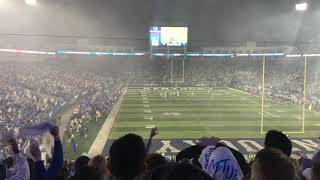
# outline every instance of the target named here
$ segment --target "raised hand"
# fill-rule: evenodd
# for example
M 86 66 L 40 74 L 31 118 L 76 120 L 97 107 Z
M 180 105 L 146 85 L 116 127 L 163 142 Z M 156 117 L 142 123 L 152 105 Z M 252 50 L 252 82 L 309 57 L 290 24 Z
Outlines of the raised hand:
M 52 127 L 50 130 L 50 134 L 55 138 L 59 138 L 59 128 L 56 126 Z
M 151 129 L 150 136 L 148 140 L 146 148 L 147 150 L 147 152 L 149 152 L 151 145 L 153 137 L 157 135 L 158 133 L 159 135 L 158 129 L 159 128 L 155 127 Z
M 150 138 L 152 138 L 158 134 L 159 134 L 158 129 L 159 128 L 155 127 L 153 129 L 152 127 L 150 134 Z

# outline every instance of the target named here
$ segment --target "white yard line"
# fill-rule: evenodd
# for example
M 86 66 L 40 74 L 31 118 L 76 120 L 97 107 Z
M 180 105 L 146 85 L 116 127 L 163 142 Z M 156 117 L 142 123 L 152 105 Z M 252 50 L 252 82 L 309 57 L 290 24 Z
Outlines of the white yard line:
M 277 115 L 276 115 L 267 111 L 264 111 L 264 113 L 273 117 L 278 117 L 276 118 L 282 117 Z
M 239 92 L 244 93 L 242 94 L 253 95 L 249 93 L 244 91 L 232 88 L 228 88 L 228 89 Z
M 112 126 L 113 127 L 116 117 L 117 114 L 120 108 L 122 102 L 126 93 L 127 89 L 126 88 L 123 94 L 122 94 L 114 106 L 112 110 L 105 121 L 95 139 L 89 150 L 88 155 L 91 158 L 97 155 L 101 155 L 103 151 L 105 145 L 107 141 L 111 131 Z

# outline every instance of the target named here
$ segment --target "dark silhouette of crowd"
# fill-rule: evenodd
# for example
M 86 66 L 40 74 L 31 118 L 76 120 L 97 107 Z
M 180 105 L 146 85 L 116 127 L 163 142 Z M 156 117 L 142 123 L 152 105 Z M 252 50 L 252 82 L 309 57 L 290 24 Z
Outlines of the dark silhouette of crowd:
M 97 155 L 91 158 L 82 155 L 73 161 L 68 161 L 63 158 L 63 148 L 60 137 L 58 127 L 55 126 L 50 129 L 50 133 L 54 141 L 54 145 L 52 153 L 52 159 L 46 164 L 44 163 L 39 146 L 36 142 L 30 143 L 29 152 L 25 153 L 21 152 L 15 139 L 8 139 L 7 143 L 10 147 L 10 153 L 12 154 L 0 163 L 0 180 L 86 180 L 90 179 L 95 180 L 183 180 L 250 180 L 318 180 L 320 168 L 320 155 L 319 151 L 315 152 L 313 159 L 302 158 L 297 160 L 291 158 L 292 146 L 290 139 L 280 131 L 270 130 L 266 135 L 264 143 L 264 149 L 258 151 L 253 161 L 247 162 L 244 157 L 240 152 L 229 147 L 218 138 L 214 137 L 204 138 L 200 139 L 198 144 L 189 147 L 179 152 L 176 157 L 176 161 L 167 159 L 161 155 L 149 153 L 149 149 L 152 144 L 152 140 L 158 133 L 156 128 L 152 129 L 150 136 L 149 142 L 146 146 L 141 136 L 134 134 L 127 134 L 114 141 L 109 150 L 109 156 Z

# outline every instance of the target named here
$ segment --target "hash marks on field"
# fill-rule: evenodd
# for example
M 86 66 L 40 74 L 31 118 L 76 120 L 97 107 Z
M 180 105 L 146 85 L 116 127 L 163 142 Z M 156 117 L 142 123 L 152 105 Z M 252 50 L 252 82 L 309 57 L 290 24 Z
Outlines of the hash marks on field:
M 146 94 L 145 89 L 141 91 L 142 102 L 144 105 L 144 119 L 147 120 L 153 121 L 154 117 L 153 118 L 152 112 L 150 108 L 150 106 L 147 95 Z M 146 128 L 151 128 L 155 127 L 155 125 L 146 125 Z
M 152 110 L 147 109 L 149 110 L 144 110 L 144 113 L 149 113 L 150 115 L 151 111 Z

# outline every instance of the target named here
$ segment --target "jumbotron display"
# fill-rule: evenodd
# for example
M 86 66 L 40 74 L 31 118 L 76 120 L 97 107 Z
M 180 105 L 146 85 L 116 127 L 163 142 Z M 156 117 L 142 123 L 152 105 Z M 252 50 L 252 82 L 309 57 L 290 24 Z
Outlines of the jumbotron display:
M 159 27 L 153 26 L 155 27 L 150 27 L 150 42 L 151 46 L 186 46 L 188 42 L 188 27 Z

